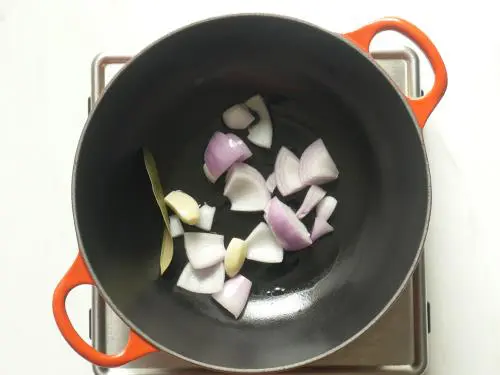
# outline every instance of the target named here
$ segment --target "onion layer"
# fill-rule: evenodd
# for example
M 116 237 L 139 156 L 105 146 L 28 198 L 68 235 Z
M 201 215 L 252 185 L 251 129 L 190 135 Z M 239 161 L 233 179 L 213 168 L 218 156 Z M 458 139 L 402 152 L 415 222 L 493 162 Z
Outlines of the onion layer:
M 236 148 L 241 148 L 242 155 L 241 156 L 237 161 L 242 162 L 251 157 L 252 153 L 248 147 L 241 138 L 236 135 L 232 133 L 227 133 L 226 135 L 229 139 L 229 140 L 231 147 Z
M 270 199 L 270 195 L 263 177 L 256 169 L 245 163 L 236 163 L 228 173 L 223 195 L 227 197 L 231 202 L 231 210 L 236 211 L 263 211 Z
M 213 207 L 206 204 L 205 204 L 199 209 L 200 213 L 200 217 L 198 222 L 196 225 L 197 227 L 206 231 L 210 231 L 212 227 L 214 216 L 216 211 L 216 207 Z
M 213 299 L 219 303 L 223 307 L 237 319 L 241 314 L 245 307 L 249 297 L 252 284 L 253 283 L 242 275 L 238 275 L 224 283 L 222 290 L 212 295 Z
M 280 201 L 278 198 L 274 197 L 271 200 L 267 209 L 267 213 L 264 216 L 271 229 L 279 242 L 285 250 L 299 250 L 309 246 L 312 242 L 308 230 L 300 220 L 296 216 L 292 209 Z
M 216 180 L 216 178 L 212 175 L 208 169 L 207 165 L 205 164 L 203 164 L 203 171 L 208 180 L 212 183 L 214 183 Z
M 266 186 L 271 194 L 272 193 L 276 188 L 276 183 L 275 174 L 274 172 L 270 174 L 266 180 Z
M 278 153 L 275 164 L 275 172 L 276 185 L 282 196 L 287 196 L 300 190 L 305 186 L 302 182 L 299 175 L 299 167 L 300 163 L 298 158 L 289 150 L 285 147 L 281 147 Z
M 248 140 L 254 144 L 263 148 L 270 148 L 272 144 L 273 131 L 271 119 L 266 105 L 263 99 L 260 95 L 256 95 L 249 99 L 245 103 L 248 107 L 257 113 L 259 117 L 259 120 L 256 124 L 249 128 Z
M 311 233 L 311 240 L 314 241 L 328 233 L 332 232 L 334 229 L 324 218 L 320 217 L 316 217 L 313 226 Z
M 203 294 L 211 294 L 219 292 L 223 289 L 225 276 L 223 263 L 221 263 L 205 269 L 195 269 L 189 262 L 183 270 L 177 282 L 177 286 L 191 292 Z
M 194 269 L 203 269 L 214 265 L 222 261 L 225 255 L 224 238 L 222 235 L 200 232 L 189 232 L 184 234 L 184 243 L 186 251 L 186 254 L 190 263 Z
M 172 238 L 175 238 L 184 234 L 184 230 L 182 224 L 180 220 L 177 216 L 173 215 L 171 215 L 169 219 L 170 221 L 170 230 Z
M 331 196 L 327 196 L 321 200 L 318 204 L 316 208 L 316 213 L 317 217 L 322 217 L 325 221 L 329 220 L 335 209 L 337 204 L 337 200 L 333 197 Z
M 254 116 L 250 112 L 245 105 L 241 104 L 236 104 L 225 110 L 222 116 L 224 124 L 231 129 L 245 129 L 254 121 Z
M 307 215 L 323 198 L 327 193 L 321 188 L 313 184 L 309 189 L 300 207 L 297 211 L 296 214 L 299 219 L 301 219 Z
M 284 253 L 283 249 L 276 239 L 273 233 L 266 223 L 260 222 L 252 231 L 245 241 L 248 247 L 247 259 L 265 263 L 280 263 L 283 261 Z
M 206 168 L 212 178 L 216 180 L 237 161 L 242 161 L 249 152 L 248 147 L 242 142 L 235 141 L 234 137 L 228 137 L 227 135 L 216 131 L 210 140 L 205 152 L 204 157 Z
M 308 185 L 319 185 L 333 180 L 338 178 L 339 172 L 322 139 L 318 139 L 307 147 L 300 158 L 300 165 L 299 172 L 302 183 Z

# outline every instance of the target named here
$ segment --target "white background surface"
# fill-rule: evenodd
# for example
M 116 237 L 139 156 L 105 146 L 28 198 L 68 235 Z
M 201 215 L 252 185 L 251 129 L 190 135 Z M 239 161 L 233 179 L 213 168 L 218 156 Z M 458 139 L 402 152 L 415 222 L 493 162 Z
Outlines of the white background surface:
M 498 109 L 500 105 L 500 36 L 495 2 L 475 1 L 458 5 L 442 1 L 365 1 L 300 1 L 211 2 L 208 6 L 185 0 L 179 2 L 127 1 L 16 1 L 0 0 L 0 176 L 0 296 L 2 303 L 0 315 L 0 374 L 92 374 L 90 365 L 73 352 L 63 340 L 54 323 L 51 311 L 51 298 L 54 287 L 73 260 L 77 252 L 70 204 L 70 179 L 75 148 L 86 117 L 86 99 L 90 91 L 90 61 L 100 51 L 136 51 L 165 33 L 190 22 L 210 16 L 235 12 L 266 12 L 286 14 L 307 20 L 334 31 L 349 31 L 382 16 L 394 15 L 406 18 L 428 33 L 440 50 L 449 71 L 449 91 L 429 121 L 424 133 L 429 155 L 433 180 L 433 211 L 426 249 L 428 296 L 432 303 L 432 326 L 429 373 L 434 375 L 497 374 L 497 359 L 500 355 L 500 254 L 497 238 L 500 205 L 497 192 L 500 180 L 499 164 L 500 158 Z M 69 298 L 71 314 L 78 329 L 86 334 L 90 292 L 77 290 Z M 398 38 L 381 38 L 378 43 L 398 47 Z M 424 72 L 424 89 L 430 87 L 432 76 L 427 68 Z

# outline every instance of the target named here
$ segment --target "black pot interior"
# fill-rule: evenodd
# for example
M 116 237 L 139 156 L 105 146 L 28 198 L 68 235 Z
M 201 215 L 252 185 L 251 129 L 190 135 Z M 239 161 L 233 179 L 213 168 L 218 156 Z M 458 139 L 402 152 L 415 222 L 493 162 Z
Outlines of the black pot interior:
M 353 337 L 376 318 L 399 289 L 414 265 L 424 233 L 428 211 L 428 180 L 425 156 L 417 129 L 405 103 L 384 74 L 359 51 L 340 37 L 296 21 L 268 16 L 235 16 L 208 21 L 185 29 L 159 41 L 133 61 L 111 85 L 90 118 L 81 141 L 74 177 L 74 208 L 80 244 L 103 295 L 128 323 L 160 348 L 213 367 L 256 370 L 291 366 L 324 354 Z M 217 206 L 213 231 L 224 234 L 226 245 L 232 237 L 245 238 L 262 218 L 261 213 L 237 213 L 229 211 L 229 202 L 222 196 L 223 180 L 212 186 L 202 173 L 204 147 L 215 130 L 230 131 L 222 125 L 221 114 L 225 109 L 260 92 L 268 104 L 274 125 L 273 149 L 263 150 L 247 142 L 254 155 L 248 162 L 268 177 L 280 146 L 285 145 L 298 155 L 315 139 L 322 138 L 340 169 L 340 179 L 323 187 L 339 201 L 332 223 L 336 230 L 304 251 L 286 254 L 283 264 L 269 265 L 247 261 L 241 273 L 253 281 L 252 295 L 243 316 L 235 321 L 207 296 L 182 292 L 174 285 L 186 262 L 182 238 L 176 239 L 174 261 L 163 277 L 159 277 L 159 254 L 163 222 L 154 200 L 140 150 L 146 145 L 156 157 L 164 189 L 182 189 L 200 201 Z M 295 209 L 301 204 L 305 191 L 284 200 Z M 305 220 L 310 229 L 314 217 L 313 213 Z M 246 131 L 234 132 L 246 140 Z

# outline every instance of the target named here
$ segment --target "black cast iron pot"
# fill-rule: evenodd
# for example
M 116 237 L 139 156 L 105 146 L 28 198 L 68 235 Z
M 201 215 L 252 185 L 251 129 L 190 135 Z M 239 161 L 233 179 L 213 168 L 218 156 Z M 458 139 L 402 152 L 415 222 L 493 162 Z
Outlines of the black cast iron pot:
M 182 29 L 155 42 L 135 57 L 108 87 L 86 123 L 77 152 L 73 178 L 73 206 L 80 251 L 75 262 L 56 289 L 53 302 L 54 316 L 63 336 L 77 352 L 95 364 L 107 367 L 118 366 L 154 351 L 163 350 L 211 369 L 235 371 L 262 371 L 281 370 L 302 365 L 340 349 L 370 327 L 396 299 L 418 263 L 430 215 L 430 178 L 420 130 L 447 88 L 447 75 L 442 59 L 432 42 L 414 25 L 399 19 L 384 19 L 347 34 L 334 34 L 297 20 L 268 15 L 238 15 L 207 20 Z M 141 147 L 147 147 L 155 154 L 164 189 L 183 189 L 200 201 L 219 205 L 213 231 L 224 234 L 227 241 L 233 237 L 245 238 L 262 217 L 258 215 L 231 213 L 223 201 L 220 186 L 209 184 L 201 171 L 206 143 L 214 131 L 222 128 L 221 113 L 230 106 L 258 93 L 264 95 L 275 126 L 272 150 L 253 149 L 255 167 L 268 172 L 280 145 L 287 145 L 299 155 L 315 139 L 322 137 L 342 173 L 338 181 L 324 188 L 340 202 L 333 221 L 335 232 L 307 250 L 286 254 L 283 264 L 270 265 L 247 262 L 242 273 L 253 281 L 252 295 L 241 319 L 235 320 L 215 305 L 208 296 L 185 293 L 174 286 L 186 260 L 182 240 L 176 240 L 174 259 L 166 273 L 159 278 L 159 251 L 163 225 L 142 160 Z M 79 337 L 67 317 L 64 301 L 71 289 L 80 284 L 94 284 L 106 301 L 132 330 L 128 345 L 121 354 L 109 355 L 97 352 Z M 398 31 L 413 40 L 426 53 L 435 73 L 435 85 L 423 98 L 407 99 L 367 52 L 374 34 L 389 29 Z

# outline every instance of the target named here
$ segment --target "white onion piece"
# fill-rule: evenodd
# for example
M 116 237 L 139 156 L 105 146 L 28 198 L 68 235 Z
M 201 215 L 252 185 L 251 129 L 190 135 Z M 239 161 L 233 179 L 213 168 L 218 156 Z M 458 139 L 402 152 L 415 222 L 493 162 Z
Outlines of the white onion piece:
M 214 216 L 216 211 L 216 207 L 213 207 L 206 204 L 204 204 L 200 209 L 200 217 L 198 223 L 196 226 L 201 229 L 208 231 L 210 231 L 212 227 Z
M 224 236 L 212 233 L 196 232 L 188 232 L 184 234 L 184 243 L 187 257 L 191 265 L 196 269 L 201 269 L 210 267 L 222 261 L 225 255 Z
M 323 199 L 326 193 L 323 189 L 313 184 L 309 189 L 300 207 L 297 211 L 296 214 L 299 219 L 303 218 Z
M 292 209 L 283 203 L 276 197 L 271 199 L 267 212 L 264 215 L 265 219 L 279 242 L 284 249 L 290 251 L 302 249 L 309 246 L 312 242 L 308 231 L 304 224 L 298 219 Z
M 241 138 L 236 135 L 232 133 L 228 133 L 225 135 L 229 138 L 231 146 L 234 147 L 241 147 L 242 152 L 242 156 L 237 160 L 240 162 L 242 162 L 252 156 L 252 152 L 251 151 Z
M 334 180 L 339 176 L 339 172 L 322 139 L 318 139 L 307 147 L 300 158 L 300 167 L 299 172 L 302 183 L 308 185 L 319 185 Z
M 245 241 L 248 247 L 247 254 L 247 259 L 259 262 L 268 263 L 280 263 L 283 261 L 284 253 L 283 249 L 276 239 L 273 233 L 266 223 L 260 222 L 252 231 Z
M 332 232 L 334 230 L 333 228 L 324 218 L 320 217 L 316 217 L 313 226 L 311 233 L 311 240 L 314 241 L 328 233 Z
M 267 149 L 271 148 L 272 142 L 272 124 L 260 122 L 253 126 L 249 130 L 249 135 L 247 136 L 248 140 L 254 144 L 263 148 L 267 148 Z
M 182 224 L 180 220 L 177 216 L 173 215 L 171 215 L 169 219 L 170 221 L 170 231 L 172 238 L 175 238 L 184 234 L 184 230 Z
M 207 164 L 203 164 L 203 170 L 205 175 L 210 182 L 214 183 L 216 180 L 216 178 L 211 174 L 206 165 Z
M 212 295 L 213 299 L 230 313 L 237 319 L 241 314 L 245 307 L 249 297 L 252 284 L 253 283 L 242 275 L 237 275 L 237 276 L 225 282 L 223 286 L 222 290 Z
M 321 200 L 318 204 L 316 208 L 316 213 L 317 217 L 321 217 L 322 218 L 326 221 L 331 217 L 335 209 L 337 204 L 337 200 L 333 197 L 331 196 L 327 196 Z
M 299 167 L 300 163 L 298 158 L 289 150 L 285 147 L 281 147 L 279 151 L 276 159 L 274 173 L 275 173 L 276 185 L 282 196 L 287 196 L 300 190 L 305 186 L 302 182 L 299 175 Z
M 204 154 L 204 160 L 208 171 L 215 181 L 228 169 L 237 161 L 242 161 L 245 155 L 248 155 L 249 149 L 243 142 L 236 142 L 233 137 L 228 137 L 227 135 L 220 132 L 215 132 L 209 142 Z
M 255 118 L 247 108 L 244 104 L 236 104 L 224 111 L 222 116 L 224 124 L 231 129 L 238 129 L 240 130 L 245 129 L 252 123 Z
M 221 263 L 205 269 L 195 269 L 189 262 L 183 270 L 177 282 L 177 286 L 191 292 L 203 294 L 211 294 L 216 293 L 222 290 L 224 285 L 225 273 L 223 264 Z
M 259 115 L 259 120 L 256 124 L 249 128 L 249 134 L 247 138 L 254 144 L 263 148 L 270 148 L 272 144 L 273 131 L 271 119 L 266 105 L 263 99 L 260 95 L 256 95 L 246 101 L 245 104 Z
M 275 172 L 274 174 L 274 172 L 270 174 L 266 180 L 266 186 L 268 189 L 271 194 L 275 189 L 276 187 L 276 185 Z
M 227 197 L 231 203 L 231 210 L 236 211 L 263 211 L 270 199 L 270 194 L 266 186 L 264 178 L 256 169 L 245 163 L 237 163 L 229 170 L 223 195 Z
M 264 216 L 265 218 L 268 212 L 269 208 L 269 207 L 271 203 L 272 198 L 266 205 L 263 211 L 264 211 Z

